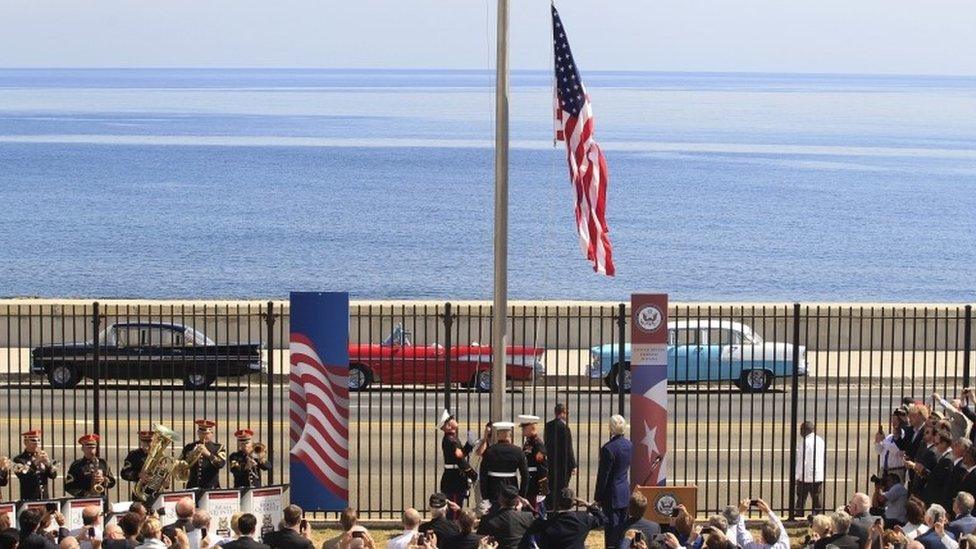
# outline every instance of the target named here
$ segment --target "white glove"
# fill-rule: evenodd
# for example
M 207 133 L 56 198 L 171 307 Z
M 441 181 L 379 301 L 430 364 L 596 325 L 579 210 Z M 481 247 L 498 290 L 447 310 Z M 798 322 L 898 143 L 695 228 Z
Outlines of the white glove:
M 473 432 L 469 430 L 467 433 L 466 442 L 469 444 L 473 446 L 477 445 L 478 440 L 477 435 Z

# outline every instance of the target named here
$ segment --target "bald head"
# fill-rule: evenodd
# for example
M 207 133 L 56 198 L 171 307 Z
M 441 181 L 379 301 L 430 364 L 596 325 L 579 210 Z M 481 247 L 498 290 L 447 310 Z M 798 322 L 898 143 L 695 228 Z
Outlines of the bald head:
M 195 503 L 193 499 L 189 497 L 185 497 L 178 501 L 176 507 L 176 516 L 183 519 L 191 519 L 195 510 Z
M 110 524 L 105 527 L 103 537 L 105 539 L 118 540 L 122 540 L 126 538 L 121 527 L 117 524 Z
M 91 505 L 83 508 L 82 513 L 82 517 L 84 525 L 92 525 L 96 523 L 101 514 L 101 508 L 95 505 Z
M 71 536 L 67 536 L 61 541 L 59 545 L 59 549 L 80 549 L 80 545 L 78 541 L 75 537 Z
M 412 508 L 408 508 L 404 511 L 402 519 L 403 525 L 406 529 L 414 529 L 420 526 L 421 520 L 421 515 L 416 509 Z

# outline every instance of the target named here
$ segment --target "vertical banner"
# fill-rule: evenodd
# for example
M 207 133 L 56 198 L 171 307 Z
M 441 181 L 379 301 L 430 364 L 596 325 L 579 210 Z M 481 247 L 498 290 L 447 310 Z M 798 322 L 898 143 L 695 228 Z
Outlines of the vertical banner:
M 666 470 L 668 407 L 667 396 L 668 324 L 667 320 L 668 294 L 631 294 L 631 437 L 633 452 L 631 464 L 631 485 L 649 486 L 664 485 L 666 481 Z
M 349 475 L 348 428 L 349 404 L 348 377 L 348 351 L 349 301 L 347 293 L 292 292 L 290 296 L 290 434 L 291 440 L 290 463 L 290 482 L 291 502 L 311 511 L 340 511 L 348 507 L 348 479 Z
M 199 507 L 208 511 L 211 517 L 207 532 L 215 532 L 218 538 L 232 538 L 234 534 L 231 528 L 231 520 L 234 514 L 241 511 L 241 496 L 238 490 L 215 490 L 204 493 L 200 500 Z
M 242 510 L 255 515 L 258 520 L 255 537 L 259 541 L 267 533 L 276 529 L 277 524 L 283 519 L 284 497 L 285 487 L 280 485 L 253 489 L 246 491 L 242 499 Z

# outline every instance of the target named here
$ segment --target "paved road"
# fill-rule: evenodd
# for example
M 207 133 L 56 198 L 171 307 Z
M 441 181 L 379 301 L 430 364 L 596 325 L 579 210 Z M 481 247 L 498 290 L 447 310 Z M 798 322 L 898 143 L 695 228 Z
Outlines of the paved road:
M 700 509 L 714 509 L 744 497 L 765 497 L 779 507 L 786 508 L 789 477 L 792 394 L 782 383 L 765 395 L 749 395 L 723 384 L 710 386 L 678 386 L 669 393 L 672 418 L 669 435 L 669 479 L 674 484 L 698 484 Z M 350 422 L 351 498 L 363 510 L 391 510 L 422 504 L 439 479 L 439 438 L 433 424 L 443 406 L 444 393 L 428 389 L 373 390 L 353 396 Z M 287 446 L 287 386 L 274 387 L 272 422 L 268 422 L 268 392 L 266 386 L 224 384 L 205 392 L 185 391 L 168 380 L 139 387 L 115 383 L 105 384 L 101 403 L 100 425 L 105 440 L 101 451 L 111 464 L 118 464 L 135 439 L 133 431 L 159 421 L 191 436 L 193 418 L 206 417 L 218 420 L 218 438 L 226 444 L 237 426 L 253 427 L 261 440 L 268 441 L 269 426 L 276 431 L 272 441 L 277 450 Z M 827 505 L 839 504 L 854 489 L 865 489 L 873 460 L 870 437 L 903 394 L 930 394 L 932 387 L 865 384 L 851 386 L 809 378 L 797 396 L 797 418 L 814 418 L 827 442 Z M 74 438 L 91 429 L 94 415 L 89 389 L 55 391 L 35 383 L 0 387 L 0 455 L 16 454 L 20 431 L 39 426 L 46 432 L 46 447 L 64 462 L 75 453 Z M 556 401 L 569 402 L 581 474 L 575 481 L 579 494 L 592 494 L 598 446 L 606 439 L 606 418 L 617 411 L 617 397 L 595 386 L 526 388 L 509 392 L 505 402 L 514 414 L 524 412 L 547 416 Z M 462 391 L 453 395 L 463 428 L 475 430 L 488 418 L 488 395 Z M 277 481 L 288 481 L 282 453 L 276 451 Z

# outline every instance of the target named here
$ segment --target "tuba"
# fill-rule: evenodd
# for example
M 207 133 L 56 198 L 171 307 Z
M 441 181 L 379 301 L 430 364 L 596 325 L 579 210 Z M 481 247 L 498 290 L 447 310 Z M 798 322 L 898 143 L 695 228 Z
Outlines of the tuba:
M 183 462 L 175 460 L 169 456 L 167 451 L 173 443 L 179 441 L 179 434 L 158 423 L 153 429 L 154 434 L 148 450 L 146 459 L 140 472 L 145 473 L 150 477 L 146 480 L 139 480 L 133 490 L 133 496 L 137 499 L 144 501 L 148 499 L 147 493 L 157 494 L 170 485 L 173 477 Z

